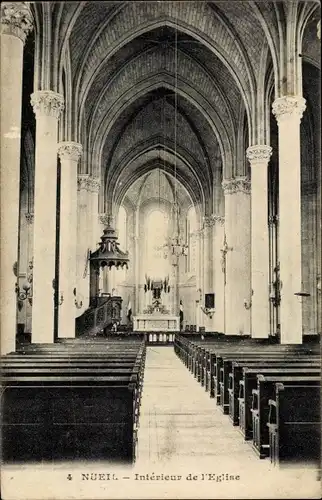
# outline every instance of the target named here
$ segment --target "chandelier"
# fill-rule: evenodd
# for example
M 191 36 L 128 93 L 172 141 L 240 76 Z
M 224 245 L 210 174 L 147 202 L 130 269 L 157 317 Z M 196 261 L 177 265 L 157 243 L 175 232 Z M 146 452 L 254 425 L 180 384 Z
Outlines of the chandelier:
M 188 246 L 182 239 L 180 235 L 179 214 L 179 208 L 175 198 L 173 210 L 174 214 L 174 229 L 172 237 L 168 238 L 168 239 L 163 246 L 164 254 L 164 258 L 170 258 L 174 259 L 173 264 L 176 264 L 176 260 L 181 256 L 188 256 Z
M 177 58 L 177 31 L 175 31 L 175 81 L 174 104 L 174 191 L 172 213 L 172 224 L 173 232 L 172 236 L 167 239 L 163 246 L 164 258 L 172 259 L 172 265 L 177 266 L 179 257 L 188 255 L 188 244 L 180 237 L 180 226 L 179 221 L 180 217 L 180 213 L 177 194 L 177 136 L 177 94 L 177 69 L 178 65 Z M 165 125 L 165 118 L 163 121 L 164 137 L 166 132 Z M 164 160 L 166 156 L 164 153 Z

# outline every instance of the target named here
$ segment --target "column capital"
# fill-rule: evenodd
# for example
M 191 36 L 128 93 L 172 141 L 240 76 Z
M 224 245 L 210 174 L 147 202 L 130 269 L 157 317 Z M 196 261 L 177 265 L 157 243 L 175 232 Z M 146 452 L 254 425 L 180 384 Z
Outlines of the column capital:
M 306 101 L 303 97 L 299 96 L 284 96 L 279 98 L 274 101 L 272 107 L 272 111 L 276 118 L 278 123 L 283 120 L 288 119 L 292 117 L 296 117 L 300 121 L 306 108 Z
M 83 150 L 81 144 L 74 142 L 60 142 L 58 145 L 58 156 L 59 156 L 61 160 L 69 160 L 73 161 L 78 162 Z
M 1 5 L 1 34 L 5 34 L 18 37 L 24 44 L 28 34 L 33 30 L 33 20 L 31 12 L 29 6 L 29 2 L 3 2 Z
M 89 191 L 90 189 L 90 182 L 89 184 L 90 175 L 88 174 L 79 174 L 77 180 L 77 186 L 79 191 L 81 190 L 85 190 Z
M 64 108 L 64 97 L 60 94 L 50 90 L 39 90 L 32 94 L 31 95 L 31 104 L 33 107 L 34 112 L 36 116 L 52 116 L 58 119 L 60 115 Z
M 25 217 L 28 225 L 32 225 L 34 220 L 34 213 L 30 212 L 26 212 L 28 213 L 25 213 Z
M 224 216 L 219 215 L 215 214 L 213 214 L 212 217 L 214 221 L 214 223 L 220 225 L 220 226 L 224 226 L 225 220 Z
M 234 194 L 240 192 L 247 194 L 250 194 L 251 190 L 251 184 L 250 180 L 246 177 L 238 177 L 231 179 L 227 179 L 222 182 L 222 186 L 225 195 L 230 194 Z
M 90 175 L 89 180 L 89 182 L 90 190 L 95 193 L 99 193 L 100 187 L 100 182 L 99 178 L 91 177 Z
M 216 224 L 223 225 L 224 225 L 224 217 L 216 214 L 211 214 L 210 216 L 206 216 L 203 218 L 204 226 L 205 227 L 212 227 L 216 225 Z
M 254 145 L 249 147 L 248 147 L 246 151 L 246 156 L 252 166 L 259 164 L 267 165 L 270 158 L 272 154 L 272 147 L 265 145 Z

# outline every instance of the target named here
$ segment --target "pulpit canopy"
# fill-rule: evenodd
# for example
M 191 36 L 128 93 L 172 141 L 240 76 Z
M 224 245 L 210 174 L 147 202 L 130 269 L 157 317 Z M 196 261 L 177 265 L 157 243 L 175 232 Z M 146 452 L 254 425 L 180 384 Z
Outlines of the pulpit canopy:
M 111 226 L 107 226 L 104 230 L 100 240 L 99 247 L 95 252 L 91 252 L 89 260 L 94 268 L 97 269 L 107 267 L 111 269 L 114 265 L 118 269 L 126 267 L 128 269 L 129 260 L 129 256 L 128 252 L 122 251 L 119 247 L 118 239 L 115 230 Z

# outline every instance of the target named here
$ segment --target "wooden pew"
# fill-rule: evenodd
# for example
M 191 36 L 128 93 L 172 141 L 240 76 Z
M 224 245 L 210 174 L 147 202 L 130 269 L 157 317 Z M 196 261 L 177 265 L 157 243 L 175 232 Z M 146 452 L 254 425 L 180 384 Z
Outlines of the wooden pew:
M 285 360 L 283 366 L 273 366 L 273 365 L 260 368 L 258 367 L 243 367 L 243 378 L 240 382 L 240 394 L 238 399 L 239 411 L 239 423 L 240 429 L 246 441 L 253 438 L 253 413 L 252 413 L 254 401 L 254 390 L 257 390 L 258 380 L 258 375 L 269 376 L 305 376 L 306 374 L 310 376 L 318 376 L 321 372 L 321 368 L 318 366 L 309 367 L 287 366 L 287 362 Z M 268 400 L 267 402 L 266 410 L 268 411 Z
M 222 366 L 220 370 L 219 383 L 219 388 L 220 392 L 219 397 L 219 403 L 222 408 L 224 413 L 229 414 L 229 387 L 232 387 L 230 379 L 232 375 L 232 365 L 235 360 L 246 361 L 255 362 L 263 359 L 264 363 L 269 361 L 273 362 L 278 361 L 283 362 L 283 360 L 298 363 L 302 360 L 307 362 L 309 357 L 313 362 L 314 358 L 318 364 L 320 361 L 319 356 L 314 357 L 304 354 L 299 353 L 295 354 L 290 352 L 270 352 L 265 350 L 265 351 L 255 354 L 251 353 L 242 355 L 239 354 L 235 356 L 234 355 L 224 356 L 220 358 Z
M 2 433 L 3 439 L 3 458 L 7 461 L 74 459 L 97 459 L 134 461 L 137 436 L 139 410 L 144 372 L 145 346 L 140 343 L 132 344 L 123 343 L 121 350 L 120 346 L 91 345 L 78 343 L 77 348 L 74 343 L 63 346 L 51 345 L 29 347 L 18 353 L 13 353 L 2 357 L 4 367 L 2 381 L 5 390 L 2 395 L 3 421 Z
M 241 359 L 232 363 L 232 370 L 229 374 L 229 384 L 228 388 L 229 398 L 229 416 L 234 426 L 239 425 L 239 415 L 238 398 L 240 394 L 240 382 L 243 378 L 243 368 L 245 367 L 261 369 L 272 367 L 277 368 L 290 368 L 294 367 L 303 368 L 319 368 L 321 364 L 319 357 L 305 356 L 302 359 L 294 358 L 296 359 L 289 358 L 287 360 L 268 360 L 264 358 L 260 359 Z
M 275 357 L 283 359 L 283 357 L 289 356 L 298 357 L 310 354 L 306 350 L 298 347 L 294 349 L 287 346 L 255 346 L 250 347 L 240 346 L 235 346 L 228 349 L 216 349 L 215 356 L 215 365 L 213 369 L 213 379 L 214 395 L 217 405 L 220 405 L 220 382 L 223 382 L 224 373 L 223 372 L 223 368 L 224 358 L 228 359 L 228 368 L 226 372 L 226 377 L 229 377 L 229 373 L 231 364 L 234 360 L 252 358 L 261 358 L 272 359 Z M 228 391 L 226 397 L 226 412 L 229 413 Z M 226 378 L 227 387 L 228 389 L 228 381 Z
M 135 458 L 136 433 L 135 418 L 135 382 L 131 377 L 64 377 L 59 376 L 23 377 L 6 377 L 3 381 L 4 392 L 2 398 L 2 449 L 4 461 L 33 461 L 71 459 L 102 459 L 109 460 L 118 459 L 132 462 Z
M 281 383 L 276 383 L 276 398 L 269 400 L 269 417 L 268 422 L 270 459 L 274 465 L 282 463 L 294 462 L 314 462 L 320 467 L 321 447 L 321 416 L 320 412 L 321 396 L 321 386 L 304 385 L 289 385 Z
M 269 400 L 276 398 L 276 383 L 282 383 L 285 385 L 308 385 L 319 386 L 321 381 L 321 377 L 316 375 L 308 376 L 290 376 L 281 374 L 272 376 L 267 376 L 260 374 L 257 377 L 257 389 L 253 389 L 252 417 L 253 435 L 253 448 L 261 459 L 269 455 L 269 434 L 267 425 L 269 412 Z M 309 401 L 307 401 L 307 406 L 309 406 Z

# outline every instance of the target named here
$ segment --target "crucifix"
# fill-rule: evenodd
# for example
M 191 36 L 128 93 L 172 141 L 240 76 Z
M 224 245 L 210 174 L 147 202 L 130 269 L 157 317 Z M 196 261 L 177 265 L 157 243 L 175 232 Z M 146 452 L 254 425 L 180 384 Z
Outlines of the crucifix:
M 224 239 L 223 246 L 220 250 L 222 254 L 221 264 L 222 266 L 222 271 L 224 274 L 224 283 L 226 286 L 226 256 L 228 251 L 232 251 L 233 249 L 233 248 L 228 246 L 226 237 L 226 233 L 224 236 Z

